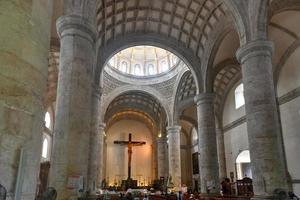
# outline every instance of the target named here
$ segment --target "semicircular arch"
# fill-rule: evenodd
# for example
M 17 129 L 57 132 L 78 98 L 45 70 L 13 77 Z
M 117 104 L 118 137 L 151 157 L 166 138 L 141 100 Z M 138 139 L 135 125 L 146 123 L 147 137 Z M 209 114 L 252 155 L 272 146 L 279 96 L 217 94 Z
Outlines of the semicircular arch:
M 109 96 L 106 97 L 101 107 L 101 110 L 104 112 L 101 112 L 101 120 L 104 120 L 104 117 L 109 106 L 113 101 L 114 99 L 123 94 L 125 94 L 129 92 L 135 92 L 133 91 L 141 92 L 145 93 L 151 96 L 159 102 L 164 110 L 166 114 L 167 118 L 168 124 L 172 124 L 172 115 L 170 111 L 170 108 L 168 104 L 165 100 L 162 94 L 160 93 L 156 90 L 148 86 L 128 85 L 124 85 L 126 86 L 119 87 L 112 91 Z
M 145 45 L 158 47 L 169 51 L 175 55 L 183 61 L 188 67 L 191 71 L 196 82 L 197 90 L 198 93 L 202 91 L 202 85 L 201 62 L 200 58 L 196 56 L 193 52 L 182 43 L 173 39 L 173 38 L 163 36 L 159 34 L 153 33 L 132 33 L 124 36 L 117 37 L 113 40 L 109 41 L 106 46 L 100 46 L 98 50 L 97 59 L 97 64 L 95 76 L 95 83 L 101 85 L 100 78 L 101 80 L 101 74 L 106 64 L 112 56 L 113 56 L 117 53 L 127 48 L 135 46 Z

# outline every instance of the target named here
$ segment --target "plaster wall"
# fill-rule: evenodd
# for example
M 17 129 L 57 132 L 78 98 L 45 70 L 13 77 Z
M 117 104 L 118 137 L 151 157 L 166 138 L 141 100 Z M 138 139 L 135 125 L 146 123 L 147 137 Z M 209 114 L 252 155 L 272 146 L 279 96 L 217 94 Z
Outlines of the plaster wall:
M 245 116 L 245 106 L 243 106 L 237 109 L 235 107 L 235 88 L 241 84 L 241 82 L 237 82 L 239 83 L 235 84 L 228 94 L 227 97 L 225 101 L 223 113 L 223 125 L 224 127 L 244 116 Z
M 300 182 L 299 184 L 300 176 L 300 161 L 299 157 L 300 151 L 299 147 L 300 139 L 300 122 L 300 98 L 299 96 L 289 101 L 283 103 L 280 107 L 280 114 L 282 126 L 282 131 L 285 149 L 288 170 L 294 183 L 293 185 L 295 194 L 300 195 Z M 278 96 L 280 97 L 300 87 L 300 69 L 299 65 L 300 61 L 300 48 L 298 48 L 291 56 L 286 62 L 282 69 L 278 79 L 277 90 Z
M 230 176 L 230 172 L 234 172 L 236 179 L 236 169 L 235 165 L 236 159 L 239 153 L 244 150 L 248 150 L 249 149 L 248 142 L 247 130 L 246 123 L 244 123 L 226 132 L 225 133 L 224 137 L 225 151 L 226 162 L 227 176 L 228 178 Z
M 25 1 L 10 0 L 12 1 L 0 1 L 0 22 L 1 26 L 0 37 L 0 121 L 0 184 L 4 186 L 8 192 L 7 197 L 8 200 L 16 198 L 24 200 L 31 200 L 35 197 L 42 146 L 42 131 L 44 120 L 43 98 L 46 91 L 46 84 L 48 69 L 48 60 L 50 40 L 50 32 L 52 9 L 52 1 L 48 0 L 42 1 L 37 0 Z M 20 156 L 23 149 L 23 157 Z
M 230 129 L 225 132 L 224 133 L 224 137 L 225 151 L 226 163 L 227 175 L 229 178 L 230 172 L 234 172 L 236 179 L 236 171 L 235 164 L 236 158 L 241 151 L 249 149 L 248 143 L 247 126 L 246 122 L 243 122 L 235 127 Z M 243 106 L 237 109 L 235 107 L 235 91 L 236 87 L 242 82 L 238 82 L 230 91 L 225 101 L 224 109 L 223 114 L 223 127 L 225 127 L 229 125 L 233 122 L 239 119 L 244 116 L 245 116 L 245 106 Z
M 132 140 L 137 141 L 145 141 L 146 145 L 141 146 L 133 147 L 132 162 L 132 169 L 131 173 L 133 179 L 144 182 L 145 178 L 147 183 L 148 179 L 152 179 L 152 154 L 153 154 L 151 145 L 153 141 L 151 132 L 146 125 L 138 121 L 132 120 L 120 120 L 110 127 L 106 132 L 107 149 L 106 172 L 106 178 L 109 177 L 109 184 L 112 185 L 115 179 L 118 181 L 122 180 L 127 179 L 127 166 L 128 158 L 127 147 L 116 144 L 113 142 L 117 140 L 122 140 L 128 141 L 128 134 L 132 132 Z

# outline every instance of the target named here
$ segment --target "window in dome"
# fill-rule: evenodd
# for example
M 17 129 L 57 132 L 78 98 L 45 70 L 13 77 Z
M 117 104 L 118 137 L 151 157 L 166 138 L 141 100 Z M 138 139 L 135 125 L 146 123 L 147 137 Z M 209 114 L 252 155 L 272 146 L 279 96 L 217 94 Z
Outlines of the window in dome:
M 173 65 L 177 64 L 178 60 L 177 56 L 173 55 L 172 58 Z
M 142 75 L 141 70 L 141 66 L 138 64 L 136 64 L 134 70 L 134 74 L 139 76 Z
M 148 69 L 149 76 L 150 75 L 154 75 L 155 74 L 154 69 L 154 65 L 153 64 L 149 64 Z
M 111 66 L 115 66 L 115 58 L 113 58 L 109 60 L 109 65 Z
M 121 65 L 121 69 L 120 70 L 124 73 L 128 72 L 127 71 L 128 66 L 126 62 L 124 60 Z
M 45 138 L 43 142 L 42 151 L 42 157 L 46 159 L 48 158 L 48 140 Z
M 236 109 L 240 108 L 241 107 L 245 104 L 244 93 L 244 91 L 243 84 L 240 84 L 240 85 L 236 87 L 235 92 L 235 103 Z
M 45 126 L 50 129 L 51 127 L 51 119 L 50 114 L 48 111 L 45 115 L 45 120 L 44 118 L 45 124 Z
M 164 72 L 168 70 L 168 66 L 166 61 L 164 59 L 161 63 L 161 72 Z

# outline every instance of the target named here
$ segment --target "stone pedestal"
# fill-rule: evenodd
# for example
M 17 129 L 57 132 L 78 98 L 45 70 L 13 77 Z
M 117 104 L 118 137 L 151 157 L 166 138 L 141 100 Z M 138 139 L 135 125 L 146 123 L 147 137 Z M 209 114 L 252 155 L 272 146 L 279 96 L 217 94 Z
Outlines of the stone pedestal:
M 204 93 L 206 94 L 201 94 L 195 97 L 195 103 L 197 104 L 198 126 L 198 144 L 200 156 L 199 157 L 200 182 L 201 189 L 201 193 L 205 194 L 209 193 L 210 194 L 218 194 L 220 190 L 219 189 L 219 172 L 218 161 L 217 146 L 216 135 L 215 120 L 213 104 L 214 94 L 210 94 Z
M 157 141 L 157 162 L 158 180 L 160 177 L 164 177 L 167 178 L 168 174 L 167 168 L 168 164 L 167 149 L 167 139 L 165 138 L 158 138 Z
M 169 175 L 172 176 L 172 181 L 174 185 L 175 188 L 179 189 L 181 186 L 181 165 L 180 146 L 180 133 L 181 127 L 179 126 L 174 126 L 170 127 L 167 127 L 168 141 L 169 162 Z
M 271 196 L 276 188 L 287 189 L 287 175 L 284 161 L 284 157 L 282 143 L 280 140 L 280 130 L 277 106 L 273 79 L 272 64 L 272 60 L 273 44 L 269 41 L 256 41 L 247 44 L 239 49 L 236 56 L 242 65 L 242 71 L 244 87 L 245 104 L 247 125 L 248 136 L 250 151 L 253 179 L 254 192 L 256 196 L 260 196 L 264 199 L 267 199 L 266 196 Z
M 50 32 L 52 13 L 52 1 L 0 1 L 0 83 L 0 184 L 4 186 L 8 192 L 7 199 L 14 199 L 16 195 L 18 199 L 27 200 L 31 200 L 35 198 L 42 147 L 42 136 L 45 111 L 43 97 L 46 92 L 48 71 L 48 58 L 50 46 Z M 24 155 L 23 160 L 20 160 L 21 149 L 23 149 Z
M 68 177 L 75 175 L 83 176 L 85 187 L 87 184 L 89 154 L 89 149 L 91 125 L 92 86 L 93 74 L 95 63 L 95 36 L 96 34 L 95 25 L 88 20 L 80 16 L 74 15 L 60 17 L 57 22 L 57 27 L 61 42 L 57 96 L 56 111 L 53 144 L 53 158 L 50 170 L 50 185 L 58 190 L 58 199 L 68 199 L 73 196 L 77 195 L 76 189 L 72 190 L 66 189 Z
M 100 164 L 102 163 L 100 158 L 102 157 L 101 153 L 101 144 L 103 139 L 99 128 L 100 112 L 99 114 L 100 107 L 101 91 L 99 86 L 94 85 L 93 90 L 91 112 L 91 122 L 90 143 L 89 160 L 88 181 L 88 189 L 93 195 L 96 191 L 97 186 L 98 187 L 100 183 L 99 180 L 102 180 L 97 176 L 99 176 Z

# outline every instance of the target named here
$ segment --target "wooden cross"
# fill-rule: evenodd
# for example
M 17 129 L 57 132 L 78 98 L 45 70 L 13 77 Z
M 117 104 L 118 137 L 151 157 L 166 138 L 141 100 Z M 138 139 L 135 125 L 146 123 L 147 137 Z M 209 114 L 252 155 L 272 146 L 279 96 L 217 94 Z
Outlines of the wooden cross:
M 132 148 L 135 146 L 141 146 L 146 144 L 146 142 L 138 141 L 132 141 L 132 135 L 133 134 L 129 133 L 129 140 L 127 141 L 114 141 L 114 144 L 127 145 L 128 149 L 128 180 L 131 179 L 131 168 L 132 152 Z

